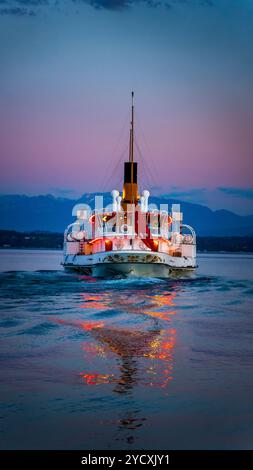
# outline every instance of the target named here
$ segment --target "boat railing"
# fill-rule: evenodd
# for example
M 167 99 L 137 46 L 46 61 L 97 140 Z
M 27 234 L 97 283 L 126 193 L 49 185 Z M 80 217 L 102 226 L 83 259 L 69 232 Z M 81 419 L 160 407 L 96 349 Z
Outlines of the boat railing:
M 151 246 L 140 237 L 134 237 L 132 233 L 125 233 L 112 231 L 108 231 L 100 236 L 101 237 L 97 239 L 98 245 L 85 237 L 85 233 L 82 231 L 72 232 L 73 228 L 77 228 L 75 224 L 70 224 L 65 232 L 64 241 L 64 252 L 80 254 L 87 254 L 103 252 L 108 250 L 108 248 L 102 240 L 104 238 L 112 241 L 111 250 L 116 252 L 125 251 L 152 251 Z M 182 256 L 185 251 L 189 252 L 190 247 L 196 245 L 196 235 L 194 229 L 190 226 L 185 224 L 181 226 L 181 233 L 175 232 L 169 232 L 165 238 L 160 235 L 152 236 L 158 243 L 157 248 L 154 250 L 160 253 L 169 254 L 173 256 Z M 184 231 L 191 232 L 185 234 Z

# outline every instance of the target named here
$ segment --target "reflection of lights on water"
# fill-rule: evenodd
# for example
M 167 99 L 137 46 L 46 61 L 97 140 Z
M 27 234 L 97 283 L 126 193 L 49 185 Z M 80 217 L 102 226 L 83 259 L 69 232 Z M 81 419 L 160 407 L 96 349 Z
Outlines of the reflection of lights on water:
M 157 359 L 172 360 L 172 357 L 171 352 L 174 348 L 176 340 L 175 337 L 175 330 L 174 329 L 168 331 L 164 330 L 159 333 L 162 335 L 155 340 L 150 343 L 150 351 L 149 351 L 143 355 L 145 356 L 153 359 Z
M 109 297 L 107 293 L 99 294 L 94 294 L 82 293 L 81 295 L 84 302 L 80 307 L 84 309 L 91 309 L 89 308 L 96 309 L 108 309 L 110 308 L 109 303 Z
M 55 318 L 54 317 L 54 322 L 60 324 L 77 327 L 81 328 L 87 331 L 93 330 L 97 328 L 101 328 L 103 327 L 105 323 L 102 321 L 88 321 L 74 320 L 66 320 Z
M 121 294 L 119 303 L 118 292 L 89 293 L 82 293 L 81 295 L 84 302 L 79 306 L 83 309 L 102 310 L 110 310 L 120 303 L 120 307 L 123 312 L 130 313 L 143 314 L 155 318 L 159 318 L 168 321 L 170 316 L 176 314 L 176 310 L 170 310 L 170 308 L 175 306 L 174 300 L 177 293 L 156 294 L 152 297 L 145 291 L 139 290 L 140 302 L 137 301 L 133 302 L 131 292 L 127 295 Z M 146 304 L 143 309 L 143 299 Z M 162 311 L 157 310 L 162 308 Z
M 175 309 L 174 311 L 161 312 L 149 311 L 144 311 L 143 313 L 151 317 L 161 319 L 167 321 L 171 320 L 170 319 L 170 315 L 175 315 L 176 313 Z
M 96 357 L 100 356 L 101 357 L 107 357 L 107 355 L 105 349 L 101 346 L 97 344 L 93 343 L 85 343 L 82 347 L 82 349 L 90 355 Z
M 92 341 L 82 343 L 82 349 L 85 356 L 85 368 L 80 374 L 80 381 L 85 387 L 96 386 L 109 386 L 112 392 L 116 394 L 123 394 L 131 396 L 134 389 L 139 386 L 155 389 L 159 388 L 163 390 L 163 394 L 169 393 L 170 384 L 173 379 L 173 358 L 176 341 L 176 329 L 168 327 L 173 323 L 173 316 L 177 313 L 175 305 L 176 292 L 152 295 L 146 290 L 139 291 L 136 297 L 136 290 L 122 293 L 110 291 L 101 293 L 83 294 L 81 308 L 86 309 L 83 313 L 98 312 L 104 312 L 103 321 L 94 321 L 84 320 L 74 323 L 84 330 Z M 142 426 L 147 418 L 139 415 L 139 410 L 132 409 L 132 405 L 127 409 L 122 411 L 122 416 L 113 423 L 117 423 L 116 440 L 134 444 L 134 431 Z M 117 327 L 112 324 L 114 317 L 107 316 L 105 312 L 117 308 L 124 316 L 124 326 L 127 320 L 132 321 L 134 315 L 138 315 L 138 326 L 131 328 L 122 326 Z
M 158 294 L 153 297 L 158 306 L 174 306 L 174 299 L 176 295 L 176 293 L 172 293 L 170 294 L 162 295 Z
M 97 328 L 102 328 L 104 326 L 104 322 L 102 321 L 98 322 L 94 321 L 84 321 L 86 322 L 81 322 L 81 327 L 85 330 L 87 331 L 96 329 Z
M 109 384 L 116 383 L 114 391 L 118 393 L 127 393 L 136 385 L 140 384 L 155 387 L 166 387 L 173 378 L 173 353 L 176 342 L 176 328 L 161 328 L 157 325 L 159 320 L 167 323 L 172 321 L 172 316 L 176 314 L 175 305 L 176 292 L 150 295 L 146 290 L 138 290 L 138 299 L 133 301 L 132 291 L 120 293 L 111 291 L 99 293 L 82 293 L 82 301 L 81 308 L 97 311 L 110 310 L 120 305 L 120 313 L 141 315 L 150 319 L 149 329 L 143 329 L 139 325 L 138 330 L 133 328 L 121 328 L 108 324 L 108 320 L 98 321 L 87 320 L 83 319 L 77 320 L 54 320 L 60 323 L 81 328 L 91 336 L 93 341 L 83 343 L 82 348 L 85 354 L 87 369 L 80 374 L 83 384 L 90 385 Z M 99 368 L 95 361 L 106 360 L 104 363 L 110 372 L 117 367 L 117 376 L 113 373 L 98 373 Z M 117 364 L 110 361 L 117 358 Z
M 114 375 L 112 374 L 108 374 L 90 373 L 80 373 L 80 375 L 83 380 L 87 385 L 91 385 L 108 384 L 114 381 Z
M 87 353 L 94 357 L 108 357 L 108 353 L 113 353 L 121 358 L 122 363 L 119 368 L 120 374 L 119 378 L 112 374 L 99 374 L 91 372 L 81 374 L 83 380 L 86 385 L 95 385 L 109 383 L 116 383 L 118 387 L 114 390 L 120 393 L 127 392 L 135 383 L 155 387 L 166 387 L 172 379 L 173 365 L 173 351 L 176 341 L 176 333 L 175 329 L 163 330 L 159 330 L 151 332 L 146 332 L 146 336 L 140 335 L 137 336 L 129 330 L 128 334 L 124 331 L 114 328 L 110 329 L 91 331 L 100 344 L 98 345 L 91 343 L 83 345 L 83 350 Z M 139 366 L 142 372 L 139 376 L 138 367 L 136 360 L 138 358 L 149 359 L 153 363 L 146 365 L 145 363 Z M 138 340 L 132 344 L 132 339 L 137 337 Z M 124 343 L 120 340 L 122 334 L 124 338 Z M 141 336 L 143 339 L 143 344 L 141 341 Z M 119 339 L 116 342 L 115 338 Z M 147 342 L 148 336 L 150 338 Z

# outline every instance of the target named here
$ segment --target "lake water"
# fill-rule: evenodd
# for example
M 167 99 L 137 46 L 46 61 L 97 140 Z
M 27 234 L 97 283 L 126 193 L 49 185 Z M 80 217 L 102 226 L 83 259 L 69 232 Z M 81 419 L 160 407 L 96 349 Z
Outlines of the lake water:
M 1 310 L 0 315 L 0 348 L 0 448 L 7 449 L 253 449 L 253 255 L 199 255 L 197 274 L 181 279 L 97 280 L 86 276 L 67 274 L 60 267 L 61 253 L 56 251 L 0 251 Z

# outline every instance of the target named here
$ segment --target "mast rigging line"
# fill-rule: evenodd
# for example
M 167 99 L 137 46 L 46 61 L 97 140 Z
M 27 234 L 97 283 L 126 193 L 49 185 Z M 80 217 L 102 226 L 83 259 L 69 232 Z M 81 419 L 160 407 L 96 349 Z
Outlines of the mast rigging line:
M 107 176 L 109 173 L 109 177 L 112 176 L 112 170 L 114 170 L 115 166 L 115 161 L 117 166 L 118 162 L 118 153 L 119 147 L 123 139 L 124 133 L 126 136 L 126 131 L 129 132 L 127 131 L 129 124 L 129 111 L 128 111 L 122 126 L 117 134 L 118 137 L 113 146 L 112 152 L 110 152 L 111 157 L 109 159 L 107 163 Z M 103 192 L 105 188 L 104 187 L 104 181 L 103 179 L 99 185 L 101 189 L 101 192 Z M 123 152 L 120 153 L 121 157 L 125 155 L 125 149 L 123 154 Z M 104 160 L 107 161 L 106 157 Z M 124 141 L 126 140 L 124 137 Z M 106 182 L 108 182 L 107 179 Z
M 108 174 L 106 179 L 103 181 L 102 188 L 102 192 L 104 192 L 115 175 L 119 167 L 122 163 L 124 156 L 125 155 L 126 155 L 128 148 L 128 144 L 127 144 L 124 149 L 121 153 L 116 162 L 114 162 L 114 165 L 110 170 L 109 174 Z
M 146 147 L 147 153 L 149 157 L 148 159 L 151 164 L 152 168 L 149 167 L 149 170 L 155 184 L 155 186 L 159 186 L 159 176 L 157 172 L 157 167 L 154 160 L 152 156 L 152 150 L 149 143 L 145 133 L 141 124 L 141 121 L 139 115 L 137 111 L 135 111 L 135 119 L 138 124 L 137 123 L 137 128 L 139 129 Z M 148 165 L 147 160 L 145 160 L 147 167 Z
M 143 179 L 144 181 L 143 175 L 144 177 L 146 176 L 146 181 L 148 186 L 151 187 L 154 185 L 155 185 L 155 180 L 154 182 L 153 176 L 151 172 L 141 151 L 140 147 L 136 138 L 135 139 L 135 145 L 139 156 L 142 163 L 142 174 L 143 172 L 142 181 Z M 143 181 L 142 182 L 142 187 L 143 185 Z

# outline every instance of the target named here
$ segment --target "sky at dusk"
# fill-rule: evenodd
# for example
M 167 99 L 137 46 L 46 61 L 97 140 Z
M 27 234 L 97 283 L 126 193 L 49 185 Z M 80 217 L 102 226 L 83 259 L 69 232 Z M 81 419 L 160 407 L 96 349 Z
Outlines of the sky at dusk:
M 214 209 L 226 208 L 242 214 L 253 214 L 253 0 L 168 0 L 164 1 L 112 0 L 68 0 L 64 1 L 36 0 L 0 0 L 0 118 L 1 194 L 52 194 L 71 198 L 90 191 L 110 190 L 121 185 L 123 170 L 123 161 L 128 158 L 127 150 L 130 115 L 130 91 L 135 90 L 136 120 L 136 158 L 140 163 L 140 184 L 156 194 L 166 194 L 186 201 L 204 204 Z

